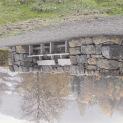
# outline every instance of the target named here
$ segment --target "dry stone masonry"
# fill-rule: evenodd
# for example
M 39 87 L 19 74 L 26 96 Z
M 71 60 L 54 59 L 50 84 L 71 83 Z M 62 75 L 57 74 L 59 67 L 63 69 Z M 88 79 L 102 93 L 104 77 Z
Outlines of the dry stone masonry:
M 70 74 L 83 75 L 93 74 L 116 75 L 123 75 L 123 37 L 119 36 L 96 36 L 92 37 L 85 37 L 69 40 L 68 43 L 69 56 L 72 64 L 71 66 L 63 66 L 65 67 L 57 66 L 37 66 L 37 59 L 28 57 L 29 53 L 29 49 L 28 46 L 19 46 L 11 47 L 9 61 L 10 68 L 16 71 L 24 71 L 26 72 L 36 70 L 40 70 L 44 72 L 47 72 L 52 71 L 50 72 L 58 71 L 62 72 L 64 71 L 72 73 Z
M 69 42 L 70 49 L 69 47 L 70 54 L 70 57 L 71 61 L 75 68 L 76 67 L 81 66 L 83 72 L 88 74 L 92 73 L 92 74 L 96 73 L 110 75 L 122 75 L 123 73 L 123 38 L 118 36 L 99 36 L 97 37 L 83 38 L 75 39 Z

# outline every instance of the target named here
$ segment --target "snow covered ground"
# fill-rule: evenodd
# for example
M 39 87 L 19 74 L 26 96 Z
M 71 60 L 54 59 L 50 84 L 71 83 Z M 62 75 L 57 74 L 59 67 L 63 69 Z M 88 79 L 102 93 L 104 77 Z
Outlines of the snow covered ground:
M 28 122 L 23 120 L 19 120 L 9 116 L 5 115 L 4 115 L 0 113 L 0 123 L 30 123 Z
M 19 110 L 20 110 L 18 106 L 20 105 L 20 100 L 19 96 L 16 96 L 18 95 L 14 93 L 16 85 L 17 85 L 19 81 L 20 83 L 20 77 L 19 79 L 18 73 L 14 73 L 10 71 L 9 70 L 6 66 L 6 68 L 2 67 L 0 67 L 0 123 L 29 123 L 28 121 L 17 119 L 17 115 L 19 114 Z
M 35 122 L 25 120 L 23 117 L 23 112 L 21 108 L 22 102 L 22 98 L 18 93 L 16 90 L 17 85 L 20 84 L 21 80 L 21 76 L 20 78 L 19 73 L 13 72 L 12 72 L 6 67 L 0 67 L 0 123 L 33 123 Z M 45 121 L 41 121 L 41 123 L 46 123 Z

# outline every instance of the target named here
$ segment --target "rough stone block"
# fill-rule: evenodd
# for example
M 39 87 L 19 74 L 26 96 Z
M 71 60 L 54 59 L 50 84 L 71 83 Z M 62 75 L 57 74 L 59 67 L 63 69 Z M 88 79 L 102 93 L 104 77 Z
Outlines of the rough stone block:
M 100 55 L 102 52 L 102 45 L 96 45 L 96 54 Z
M 15 61 L 19 61 L 20 59 L 20 55 L 19 54 L 15 54 L 14 57 Z
M 119 69 L 115 70 L 111 70 L 101 69 L 100 71 L 101 75 L 104 75 L 108 76 L 106 75 L 115 76 L 119 76 L 120 74 L 120 73 Z
M 99 68 L 110 69 L 117 69 L 119 66 L 119 62 L 114 60 L 100 59 L 97 60 L 97 65 Z
M 63 71 L 66 72 L 70 72 L 70 66 L 63 66 Z
M 20 68 L 16 65 L 13 65 L 14 71 L 18 71 L 19 69 Z
M 123 59 L 123 46 L 119 45 L 111 45 L 107 46 L 103 46 L 102 48 L 102 52 L 103 56 L 109 59 L 115 59 L 120 60 L 118 59 Z
M 123 61 L 119 63 L 119 67 L 122 68 L 123 68 Z
M 110 47 L 108 46 L 103 46 L 102 49 L 102 55 L 106 58 L 110 59 Z
M 29 72 L 29 68 L 27 67 L 22 67 L 23 72 Z
M 19 53 L 29 53 L 29 51 L 28 46 L 16 46 L 16 52 Z
M 61 67 L 57 67 L 57 71 L 59 72 L 63 72 L 63 68 Z M 50 70 L 49 69 L 49 71 L 50 71 Z
M 75 65 L 77 66 L 70 66 L 70 73 L 73 74 L 79 75 L 80 74 L 84 74 L 84 69 L 83 65 L 77 65 L 79 66 Z
M 77 48 L 71 48 L 69 49 L 70 55 L 76 55 L 81 54 L 81 48 L 79 47 L 75 47 Z
M 31 62 L 33 61 L 33 58 L 29 57 L 28 57 L 24 59 L 24 61 Z
M 23 61 L 24 59 L 24 54 L 20 54 L 20 60 Z
M 96 70 L 97 68 L 97 66 L 95 65 L 87 65 L 86 68 L 88 70 Z
M 28 61 L 22 61 L 20 62 L 21 66 L 29 67 L 33 66 L 33 63 Z
M 87 63 L 87 55 L 78 55 L 77 58 L 77 62 L 78 64 L 82 64 Z
M 80 39 L 76 40 L 78 39 L 70 41 L 69 42 L 69 46 L 74 48 L 75 47 L 81 46 L 81 42 Z
M 88 64 L 96 65 L 96 58 L 89 58 L 88 60 Z
M 87 57 L 88 59 L 91 58 L 91 54 L 87 54 Z
M 108 43 L 115 44 L 121 44 L 121 40 L 122 41 L 119 37 L 111 36 L 113 37 L 101 36 L 97 36 L 99 37 L 94 37 L 93 40 L 94 43 L 97 44 L 108 44 L 106 43 L 110 44 Z
M 81 38 L 80 41 L 81 39 L 81 44 L 92 44 L 93 42 L 92 38 Z
M 92 75 L 99 76 L 100 75 L 99 71 L 95 70 L 85 70 L 85 75 Z
M 91 58 L 103 58 L 103 56 L 101 55 L 91 55 Z
M 107 42 L 107 38 L 103 36 L 99 36 L 97 37 L 93 37 L 93 43 L 97 45 L 97 44 L 101 44 Z
M 81 46 L 81 53 L 84 54 L 95 54 L 96 53 L 96 49 L 94 45 L 88 45 L 84 46 Z
M 120 67 L 120 73 L 123 74 L 123 67 Z
M 110 58 L 115 59 L 123 59 L 123 46 L 117 45 L 111 45 L 110 48 Z
M 77 63 L 77 57 L 75 56 L 70 56 L 71 63 L 74 65 L 78 64 Z
M 112 42 L 113 44 L 117 44 L 121 45 L 122 41 L 122 39 L 116 36 L 111 37 L 109 38 L 109 42 Z
M 29 71 L 32 72 L 33 72 L 33 67 L 29 67 Z
M 20 61 L 13 62 L 17 65 L 20 66 L 21 65 L 21 61 Z

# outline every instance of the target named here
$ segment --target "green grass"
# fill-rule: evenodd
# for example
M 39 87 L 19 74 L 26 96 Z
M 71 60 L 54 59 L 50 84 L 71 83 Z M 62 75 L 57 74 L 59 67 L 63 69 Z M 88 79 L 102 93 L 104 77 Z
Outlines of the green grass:
M 99 14 L 102 13 L 108 15 L 123 15 L 123 0 L 63 0 L 66 2 L 59 4 L 56 2 L 47 2 L 42 5 L 42 11 L 38 12 L 39 11 L 32 11 L 32 9 L 35 5 L 37 8 L 37 5 L 35 3 L 31 2 L 28 4 L 24 5 L 24 4 L 22 5 L 17 2 L 11 2 L 17 0 L 0 0 L 0 24 L 13 23 L 18 21 L 31 19 L 35 18 L 48 19 L 54 19 L 59 18 L 73 14 L 77 12 L 80 12 L 81 14 L 88 13 L 98 12 Z

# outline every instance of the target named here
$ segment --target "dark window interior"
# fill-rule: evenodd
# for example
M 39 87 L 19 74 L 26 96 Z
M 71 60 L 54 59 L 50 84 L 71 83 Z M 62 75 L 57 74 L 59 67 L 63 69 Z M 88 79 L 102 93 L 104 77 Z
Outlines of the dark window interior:
M 47 54 L 51 54 L 49 53 L 54 54 L 61 53 L 65 53 L 65 41 L 61 42 L 56 42 L 48 43 L 44 43 L 40 45 L 41 44 L 37 45 L 33 45 L 32 48 L 32 53 L 30 54 L 34 55 Z

